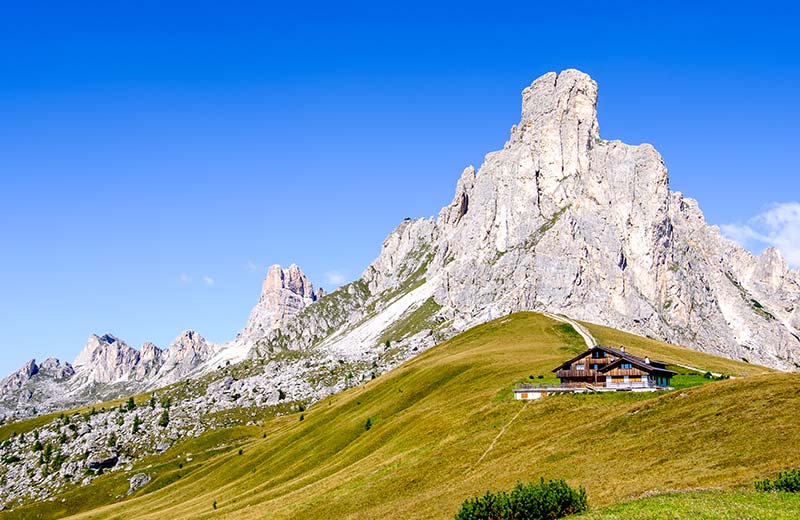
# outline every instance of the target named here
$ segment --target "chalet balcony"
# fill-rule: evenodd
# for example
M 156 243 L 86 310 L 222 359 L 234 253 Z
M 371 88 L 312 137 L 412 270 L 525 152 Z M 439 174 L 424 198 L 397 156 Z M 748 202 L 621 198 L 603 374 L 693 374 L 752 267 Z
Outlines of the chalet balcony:
M 561 378 L 579 378 L 594 377 L 597 372 L 591 369 L 585 370 L 562 370 L 564 369 L 556 371 L 556 377 Z M 598 373 L 598 378 L 602 377 Z
M 639 369 L 635 368 L 627 369 L 616 368 L 607 372 L 602 375 L 604 376 L 608 375 L 615 376 L 634 376 L 638 377 L 643 375 L 643 371 Z

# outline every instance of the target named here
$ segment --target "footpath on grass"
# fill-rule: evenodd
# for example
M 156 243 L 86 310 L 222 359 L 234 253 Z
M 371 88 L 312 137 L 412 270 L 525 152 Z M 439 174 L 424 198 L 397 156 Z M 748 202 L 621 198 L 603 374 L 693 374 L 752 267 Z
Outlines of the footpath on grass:
M 586 344 L 588 349 L 590 349 L 597 346 L 597 341 L 591 333 L 582 325 L 568 317 L 567 316 L 544 312 L 544 315 L 554 320 L 568 324 L 581 336 Z

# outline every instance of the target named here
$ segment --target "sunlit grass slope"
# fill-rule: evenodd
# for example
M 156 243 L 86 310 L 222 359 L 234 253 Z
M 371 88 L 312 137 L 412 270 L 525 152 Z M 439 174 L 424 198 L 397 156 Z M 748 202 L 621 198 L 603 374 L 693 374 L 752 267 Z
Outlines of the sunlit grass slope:
M 800 494 L 788 493 L 759 493 L 753 492 L 709 490 L 667 494 L 645 498 L 611 506 L 572 517 L 571 520 L 712 520 L 726 519 L 747 520 L 763 519 L 768 520 L 795 520 L 800 517 Z
M 613 346 L 625 345 L 627 350 L 636 355 L 647 355 L 658 360 L 685 365 L 734 376 L 751 375 L 770 372 L 770 370 L 762 367 L 728 359 L 714 357 L 713 368 L 709 363 L 709 355 L 682 347 L 667 344 L 648 338 L 636 336 L 610 328 L 590 323 L 582 323 L 602 345 Z
M 107 474 L 92 484 L 49 502 L 6 513 L 8 518 L 53 518 L 75 514 L 80 518 L 240 518 L 452 518 L 465 497 L 512 487 L 517 480 L 564 477 L 573 485 L 585 485 L 593 508 L 639 497 L 646 492 L 712 487 L 737 489 L 797 464 L 786 452 L 800 443 L 800 374 L 781 374 L 620 333 L 613 343 L 629 345 L 632 351 L 710 371 L 754 375 L 658 394 L 626 393 L 552 397 L 526 404 L 511 399 L 514 385 L 540 374 L 550 377 L 552 368 L 586 347 L 570 327 L 534 313 L 520 313 L 479 326 L 427 352 L 375 380 L 321 402 L 300 414 L 265 420 L 264 426 L 211 433 L 177 447 L 128 471 Z M 141 471 L 154 475 L 153 483 L 123 500 L 129 476 Z

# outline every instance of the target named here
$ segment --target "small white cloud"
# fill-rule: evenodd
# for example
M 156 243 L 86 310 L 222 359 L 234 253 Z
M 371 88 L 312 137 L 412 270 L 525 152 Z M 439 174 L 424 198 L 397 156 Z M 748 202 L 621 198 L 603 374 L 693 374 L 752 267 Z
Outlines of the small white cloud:
M 254 262 L 250 259 L 244 266 L 245 270 L 253 272 L 258 271 L 260 270 L 259 266 Z
M 332 285 L 339 286 L 345 283 L 346 279 L 347 279 L 345 273 L 337 270 L 332 271 L 325 272 L 325 278 L 328 285 Z
M 189 276 L 183 273 L 179 275 L 179 281 L 182 283 L 187 284 L 191 282 L 193 280 Z
M 755 252 L 765 246 L 777 248 L 790 266 L 795 268 L 800 267 L 800 202 L 789 202 L 785 203 L 775 203 L 765 211 L 749 219 L 745 224 L 727 224 L 719 227 L 726 237 Z
M 209 276 L 204 276 L 203 275 L 202 280 L 205 285 L 214 285 L 215 281 L 214 278 L 213 278 Z

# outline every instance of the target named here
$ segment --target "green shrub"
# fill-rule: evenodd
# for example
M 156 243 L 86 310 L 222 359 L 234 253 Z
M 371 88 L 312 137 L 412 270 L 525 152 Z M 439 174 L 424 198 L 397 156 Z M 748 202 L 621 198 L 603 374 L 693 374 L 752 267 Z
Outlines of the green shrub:
M 126 404 L 127 410 L 130 411 L 134 410 L 136 406 L 133 397 L 129 397 Z
M 365 431 L 369 431 L 371 429 L 372 425 L 372 423 L 371 418 L 368 418 L 365 423 Z
M 551 480 L 547 482 L 542 478 L 538 484 L 531 483 L 527 484 L 518 483 L 511 492 L 500 492 L 496 493 L 488 492 L 483 496 L 469 499 L 463 503 L 461 509 L 455 516 L 455 520 L 552 520 L 587 510 L 587 499 L 585 490 L 582 486 L 577 490 L 573 490 L 564 480 Z
M 168 426 L 170 420 L 169 415 L 168 408 L 164 408 L 159 418 L 158 423 L 159 427 L 164 427 Z
M 774 491 L 781 492 L 791 492 L 796 493 L 800 492 L 800 469 L 794 469 L 782 472 L 772 482 L 768 478 L 755 483 L 756 490 L 766 492 L 770 492 Z

